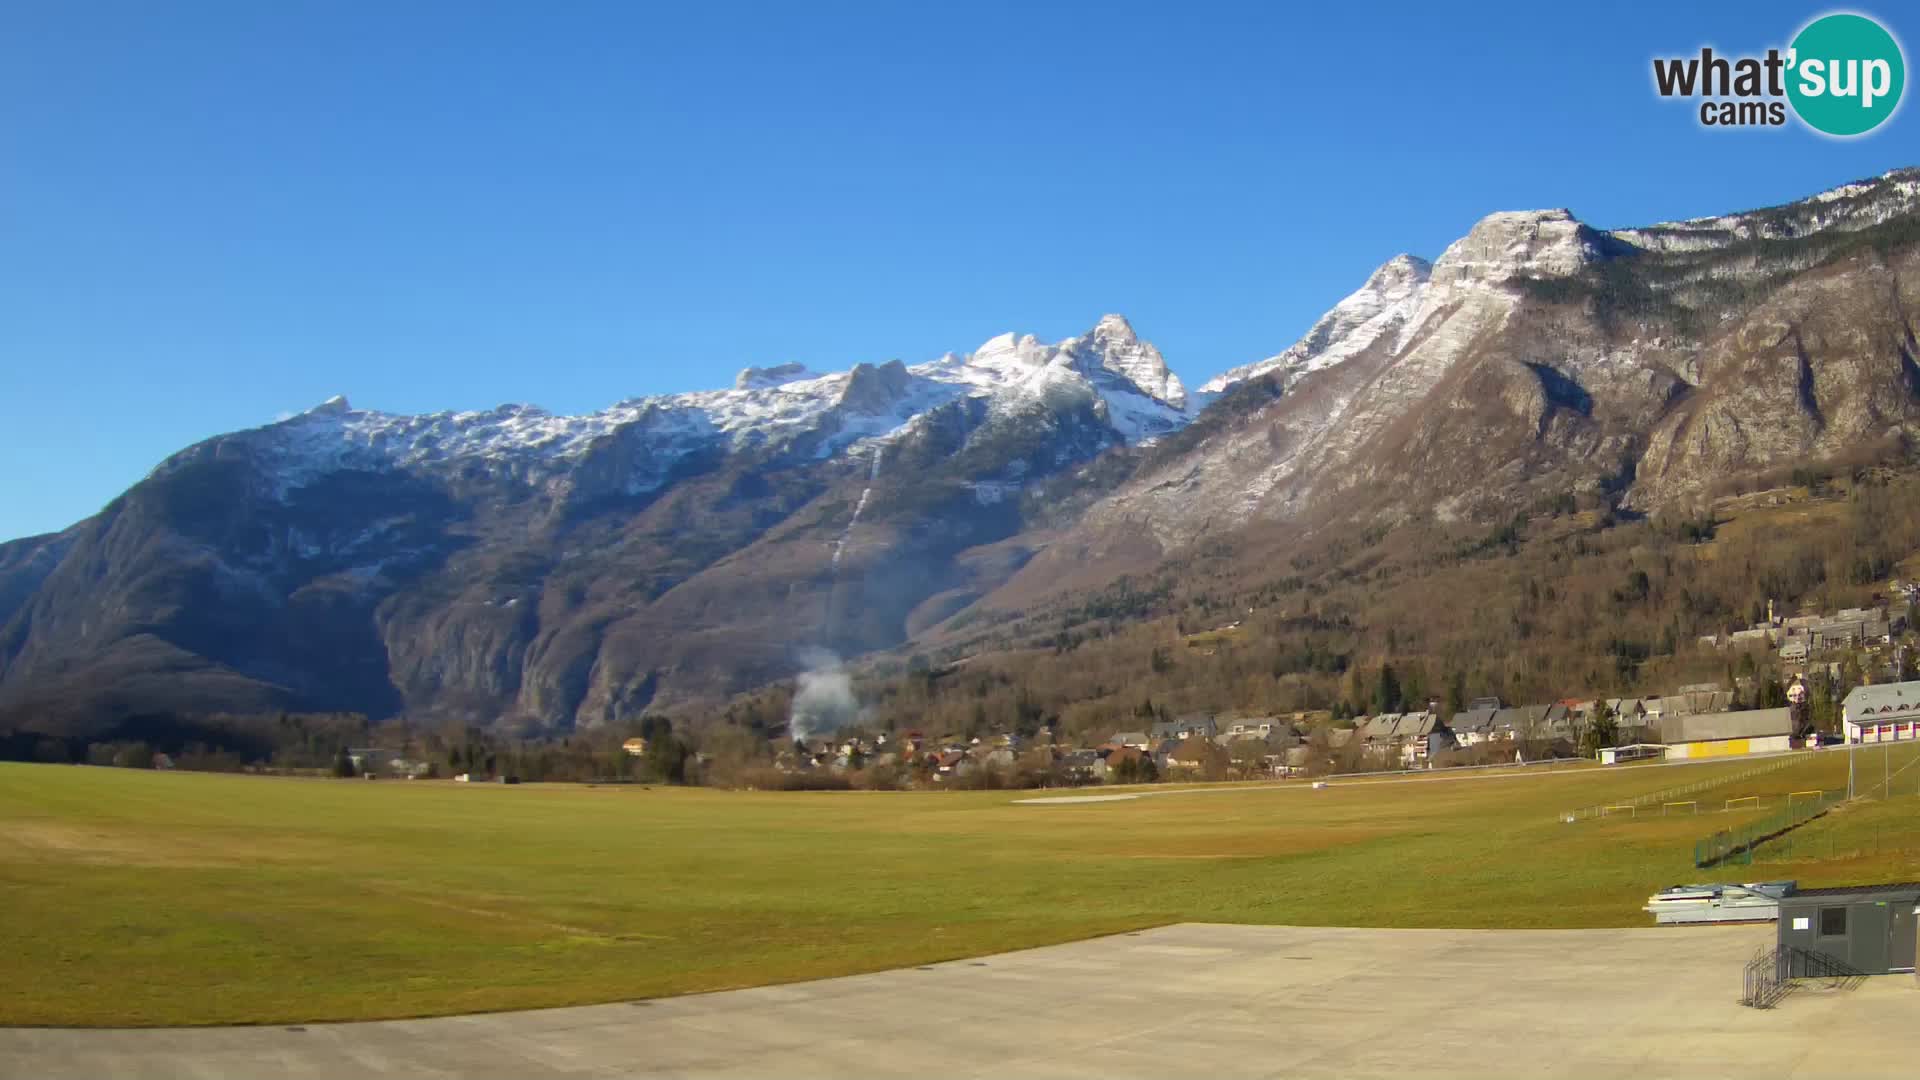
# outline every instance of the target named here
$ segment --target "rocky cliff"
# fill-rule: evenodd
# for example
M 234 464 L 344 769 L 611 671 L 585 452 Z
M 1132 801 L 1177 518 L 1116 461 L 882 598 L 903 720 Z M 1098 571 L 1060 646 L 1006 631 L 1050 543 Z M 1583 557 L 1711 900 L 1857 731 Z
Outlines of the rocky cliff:
M 1429 266 L 1407 255 L 1391 260 L 1289 350 L 1202 386 L 1211 393 L 1249 376 L 1273 378 L 1285 395 L 1130 479 L 1089 508 L 1062 546 L 1080 560 L 1145 534 L 1171 552 L 1203 535 L 1265 520 L 1301 521 L 1358 515 L 1390 521 L 1499 516 L 1555 491 L 1595 492 L 1641 512 L 1684 501 L 1732 475 L 1829 456 L 1872 442 L 1909 437 L 1920 414 L 1920 370 L 1914 366 L 1915 313 L 1920 304 L 1920 172 L 1904 170 L 1781 208 L 1614 232 L 1592 229 L 1564 210 L 1491 214 Z

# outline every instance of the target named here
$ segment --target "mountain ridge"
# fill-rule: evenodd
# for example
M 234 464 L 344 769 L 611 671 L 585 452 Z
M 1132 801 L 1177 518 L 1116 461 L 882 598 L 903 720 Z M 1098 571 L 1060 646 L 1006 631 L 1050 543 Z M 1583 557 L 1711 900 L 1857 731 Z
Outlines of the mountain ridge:
M 949 632 L 974 617 L 1018 618 L 1026 605 L 1251 529 L 1498 520 L 1537 499 L 1572 494 L 1637 514 L 1679 504 L 1725 477 L 1920 434 L 1920 375 L 1910 311 L 1920 310 L 1920 170 L 1900 170 L 1779 207 L 1607 232 L 1559 210 L 1490 213 L 1433 261 L 1390 258 L 1289 348 L 1190 388 L 1118 314 L 1056 343 L 1013 332 L 916 365 L 892 360 L 821 374 L 794 363 L 743 369 L 728 389 L 635 398 L 574 418 L 523 405 L 409 416 L 355 408 L 342 396 L 276 423 L 206 439 L 171 456 L 97 515 L 62 532 L 0 544 L 0 715 L 84 729 L 142 709 L 356 709 L 555 729 L 623 721 L 649 709 L 701 707 L 804 669 L 815 655 L 857 656 Z
M 1124 315 L 1106 314 L 1088 331 L 1049 345 L 1015 331 L 994 336 L 970 353 L 952 353 L 915 365 L 857 363 L 845 371 L 820 373 L 796 362 L 742 369 L 731 388 L 628 398 L 600 411 L 566 416 L 523 402 L 490 409 L 408 414 L 354 410 L 343 394 L 277 424 L 308 418 L 365 416 L 354 432 L 372 449 L 393 441 L 453 441 L 452 454 L 543 450 L 565 457 L 583 453 L 587 444 L 623 423 L 648 423 L 693 434 L 731 434 L 746 440 L 777 438 L 781 428 L 806 424 L 827 408 L 820 403 L 852 388 L 868 406 L 862 414 L 872 421 L 886 420 L 888 404 L 934 407 L 964 393 L 1004 391 L 1026 381 L 1042 382 L 1050 363 L 1062 356 L 1084 376 L 1108 375 L 1130 384 L 1121 389 L 1166 408 L 1139 407 L 1133 438 L 1153 438 L 1185 423 L 1220 393 L 1251 377 L 1281 370 L 1285 382 L 1339 363 L 1384 329 L 1378 322 L 1405 322 L 1408 302 L 1429 282 L 1436 263 L 1405 252 L 1380 265 L 1360 288 L 1339 301 L 1283 353 L 1228 369 L 1202 383 L 1191 406 L 1185 384 L 1151 343 L 1142 342 Z M 1898 169 L 1774 207 L 1611 230 L 1595 230 L 1564 209 L 1492 212 L 1438 258 L 1444 283 L 1530 275 L 1565 276 L 1597 260 L 1601 247 L 1623 243 L 1650 251 L 1709 251 L 1758 238 L 1794 237 L 1825 230 L 1868 228 L 1920 204 L 1920 168 Z M 836 450 L 866 437 L 893 437 L 912 416 L 892 415 L 900 423 L 883 431 L 857 426 L 829 445 Z M 873 370 L 908 372 L 878 397 L 870 387 Z M 417 463 L 432 455 L 418 449 L 398 463 Z

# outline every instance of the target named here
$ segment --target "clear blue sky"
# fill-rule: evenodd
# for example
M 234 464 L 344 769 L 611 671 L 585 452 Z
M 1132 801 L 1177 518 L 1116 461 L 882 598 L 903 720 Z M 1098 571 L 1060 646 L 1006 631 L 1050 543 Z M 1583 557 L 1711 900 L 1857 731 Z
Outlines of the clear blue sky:
M 1821 5 L 1522 5 L 1467 13 L 1451 5 L 1335 3 L 1310 16 L 1269 4 L 1144 3 L 960 5 L 327 2 L 12 0 L 0 20 L 0 539 L 60 528 L 91 513 L 177 448 L 345 393 L 359 406 L 417 412 L 525 401 L 572 413 L 640 394 L 724 386 L 741 366 L 799 360 L 823 369 L 894 357 L 916 362 L 1014 328 L 1060 338 L 1123 311 L 1189 382 L 1283 348 L 1379 263 L 1404 250 L 1432 257 L 1488 211 L 1563 205 L 1597 226 L 1619 226 L 1774 203 L 1920 160 L 1913 103 L 1873 136 L 1847 144 L 1789 131 L 1701 131 L 1687 105 L 1653 98 L 1649 57 L 1783 44 Z M 1889 4 L 1877 9 L 1897 34 L 1920 34 L 1920 20 Z

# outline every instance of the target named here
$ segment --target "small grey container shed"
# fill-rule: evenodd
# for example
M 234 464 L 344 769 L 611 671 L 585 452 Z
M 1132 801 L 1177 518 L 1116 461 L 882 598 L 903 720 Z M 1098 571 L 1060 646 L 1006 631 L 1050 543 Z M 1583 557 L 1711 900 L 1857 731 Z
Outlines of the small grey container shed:
M 1915 971 L 1916 959 L 1916 923 L 1920 921 L 1920 883 L 1800 889 L 1780 899 L 1777 944 L 1827 956 L 1860 973 L 1870 975 Z M 1793 975 L 1805 975 L 1797 958 Z

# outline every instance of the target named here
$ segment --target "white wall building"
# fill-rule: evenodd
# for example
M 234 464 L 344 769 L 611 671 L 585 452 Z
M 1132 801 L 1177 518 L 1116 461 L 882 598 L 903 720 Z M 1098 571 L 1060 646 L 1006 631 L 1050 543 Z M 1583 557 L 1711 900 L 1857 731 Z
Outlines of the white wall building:
M 1920 680 L 1858 687 L 1849 693 L 1843 702 L 1843 732 L 1847 742 L 1876 742 L 1908 740 L 1920 737 Z
M 1667 749 L 1667 760 L 1768 753 L 1792 749 L 1792 722 L 1789 708 L 1775 708 L 1733 712 L 1670 716 L 1663 718 L 1658 729 Z

